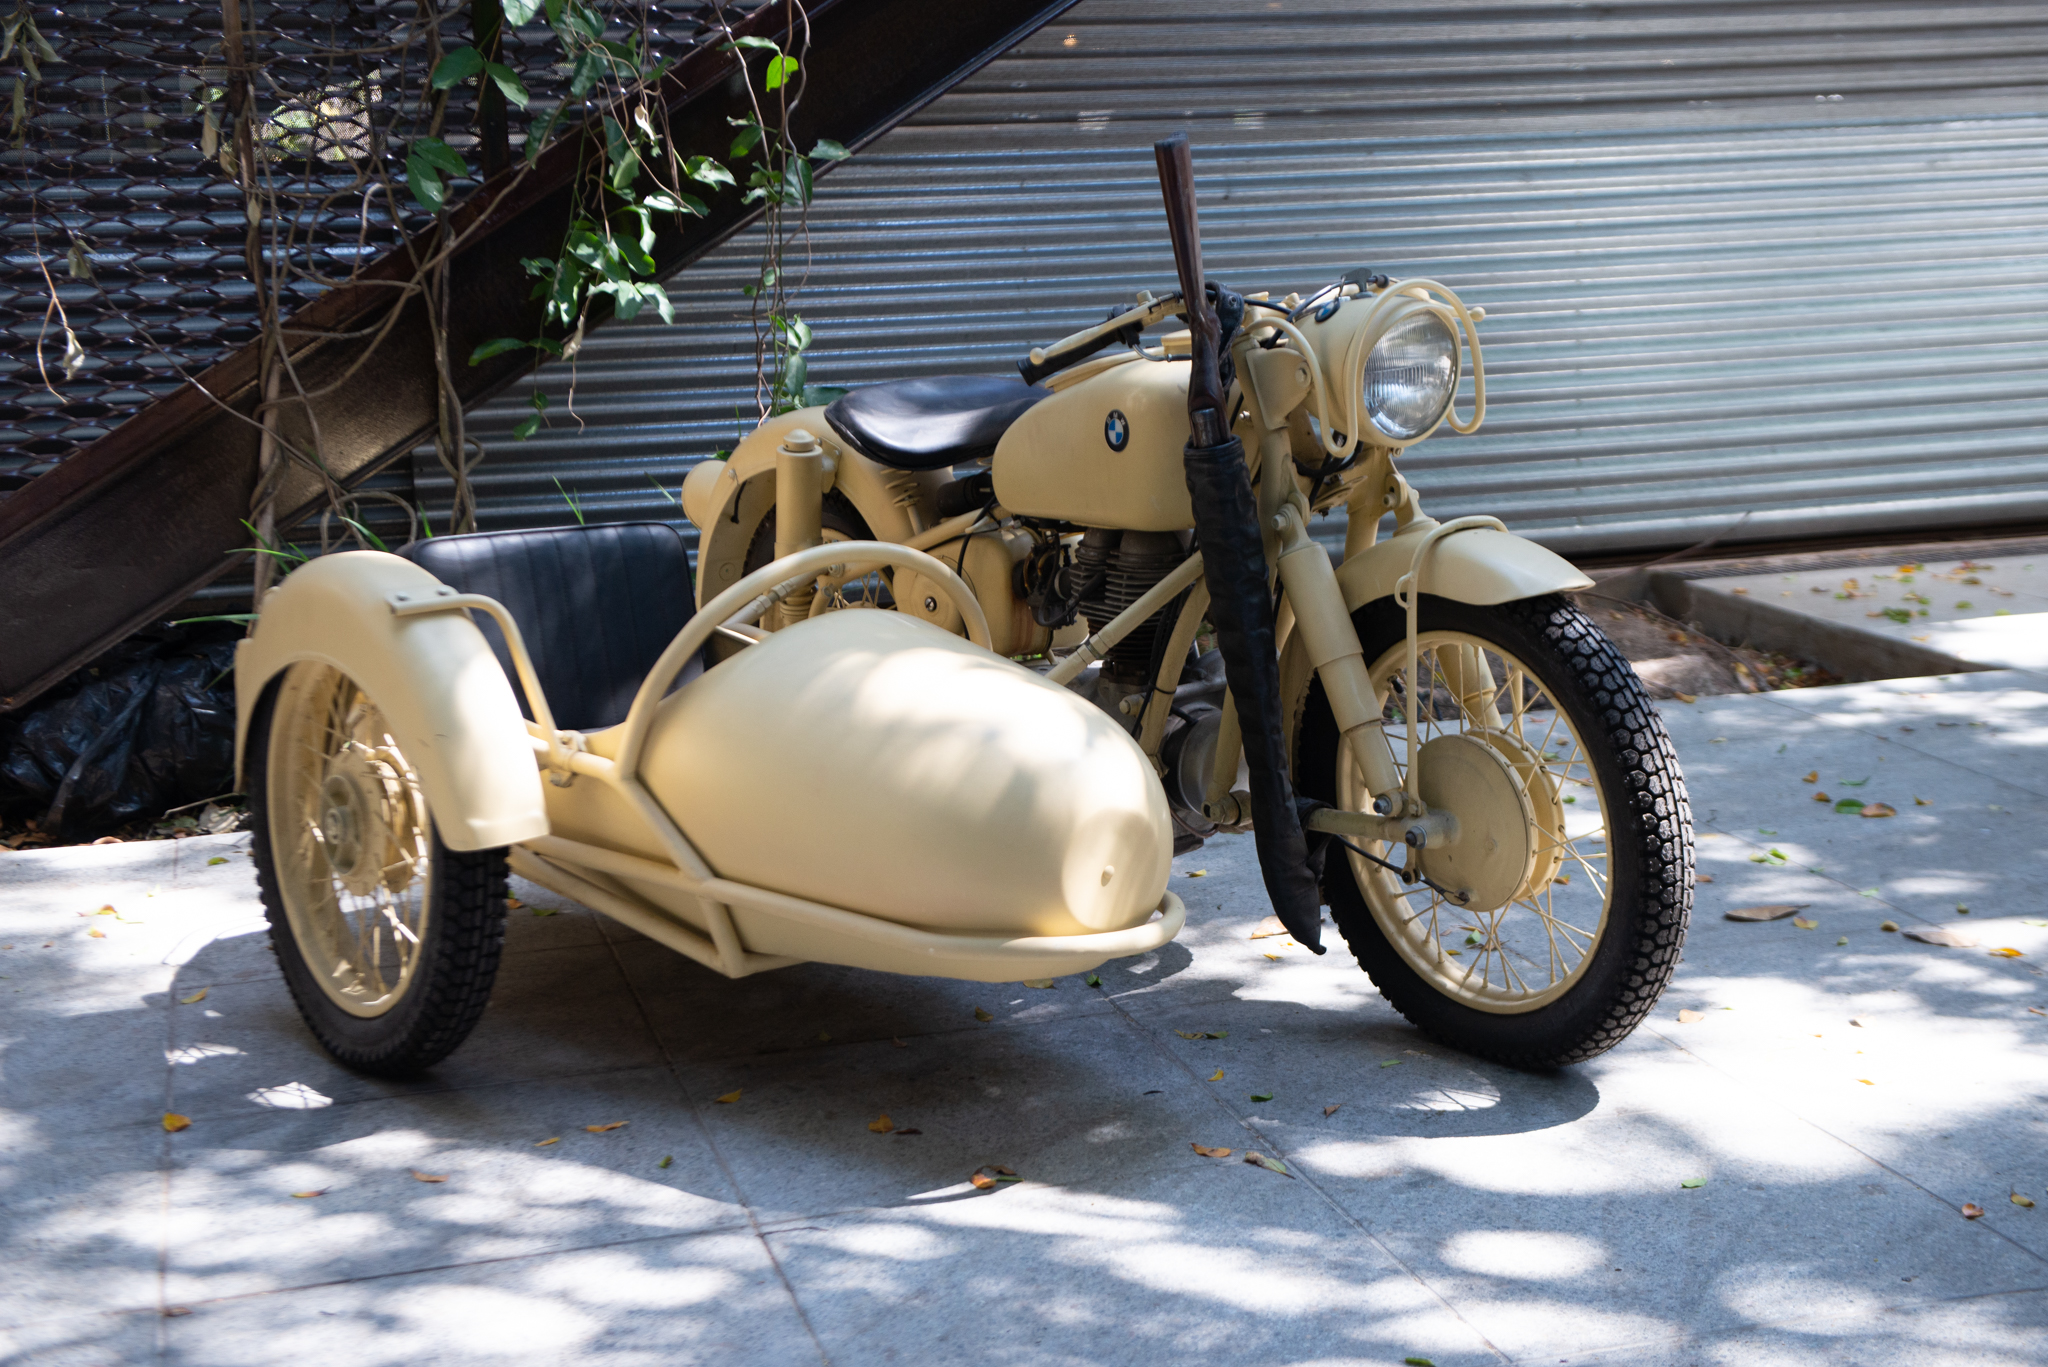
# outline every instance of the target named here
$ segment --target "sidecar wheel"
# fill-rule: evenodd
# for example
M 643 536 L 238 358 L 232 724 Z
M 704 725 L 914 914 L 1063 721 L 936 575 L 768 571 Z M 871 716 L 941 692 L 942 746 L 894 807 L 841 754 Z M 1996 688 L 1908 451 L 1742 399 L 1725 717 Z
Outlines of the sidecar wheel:
M 437 836 L 416 774 L 392 737 L 374 700 L 341 670 L 301 662 L 272 685 L 252 720 L 248 744 L 253 850 L 273 947 L 296 1005 L 315 1037 L 338 1061 L 366 1073 L 393 1077 L 416 1073 L 445 1058 L 468 1037 L 486 1004 L 498 965 L 506 912 L 506 863 L 504 850 L 450 851 Z
M 1465 906 L 1332 843 L 1325 865 L 1324 891 L 1339 929 L 1382 994 L 1410 1021 L 1447 1043 L 1480 1056 L 1523 1067 L 1554 1067 L 1591 1059 L 1622 1040 L 1652 1009 L 1675 969 L 1691 912 L 1693 851 L 1690 812 L 1675 753 L 1655 709 L 1630 665 L 1584 613 L 1556 595 L 1482 608 L 1424 595 L 1420 606 L 1418 674 L 1430 683 L 1417 708 L 1418 741 L 1464 769 L 1438 781 L 1454 784 L 1487 834 L 1422 857 L 1437 860 L 1438 884 L 1470 899 Z M 1348 810 L 1368 810 L 1372 801 L 1318 683 L 1311 689 L 1298 731 L 1297 773 L 1303 794 Z M 1366 605 L 1353 616 L 1383 712 L 1382 733 L 1405 780 L 1407 759 L 1405 613 L 1388 598 Z M 1355 842 L 1363 850 L 1399 866 L 1407 851 L 1396 844 Z M 1428 797 L 1432 762 L 1426 754 L 1421 779 Z

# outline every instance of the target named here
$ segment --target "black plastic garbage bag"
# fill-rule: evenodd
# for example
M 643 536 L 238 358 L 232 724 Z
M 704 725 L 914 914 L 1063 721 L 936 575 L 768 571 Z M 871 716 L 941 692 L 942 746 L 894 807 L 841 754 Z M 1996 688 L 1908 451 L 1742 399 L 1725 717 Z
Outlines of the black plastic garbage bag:
M 22 712 L 0 719 L 0 809 L 15 819 L 36 818 L 41 829 L 60 839 L 90 838 L 140 819 L 157 818 L 169 809 L 224 794 L 233 788 L 234 699 L 232 675 L 234 641 L 219 640 L 132 643 Z

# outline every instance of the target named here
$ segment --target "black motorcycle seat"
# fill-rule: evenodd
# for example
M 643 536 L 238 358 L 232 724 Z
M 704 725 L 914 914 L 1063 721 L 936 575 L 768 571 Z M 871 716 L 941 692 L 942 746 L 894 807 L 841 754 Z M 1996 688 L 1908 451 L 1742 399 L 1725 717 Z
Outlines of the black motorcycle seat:
M 647 671 L 695 612 L 688 550 L 678 531 L 663 523 L 623 523 L 432 537 L 412 543 L 398 552 L 458 591 L 492 597 L 504 605 L 518 625 L 558 728 L 592 731 L 622 721 Z M 531 719 L 532 714 L 498 625 L 483 613 L 472 613 Z M 681 681 L 700 671 L 694 661 Z
M 991 456 L 1003 433 L 1029 408 L 1049 394 L 1016 378 L 979 376 L 941 376 L 890 382 L 852 390 L 828 405 L 824 416 L 835 432 L 861 453 L 883 465 L 913 471 L 934 470 Z

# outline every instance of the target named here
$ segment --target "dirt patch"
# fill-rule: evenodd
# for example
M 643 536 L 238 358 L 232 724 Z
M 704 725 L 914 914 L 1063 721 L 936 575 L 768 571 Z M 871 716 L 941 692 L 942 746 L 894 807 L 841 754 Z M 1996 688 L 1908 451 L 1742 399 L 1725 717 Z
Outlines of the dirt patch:
M 1840 682 L 1840 678 L 1816 664 L 1780 653 L 1729 646 L 1644 605 L 1591 592 L 1572 596 L 1630 660 L 1653 697 L 1670 698 L 1724 695 L 1816 686 Z

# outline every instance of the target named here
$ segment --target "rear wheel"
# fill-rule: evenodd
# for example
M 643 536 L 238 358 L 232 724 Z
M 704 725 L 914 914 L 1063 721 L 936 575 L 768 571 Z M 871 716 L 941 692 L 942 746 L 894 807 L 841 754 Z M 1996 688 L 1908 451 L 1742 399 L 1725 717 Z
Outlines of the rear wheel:
M 506 910 L 506 862 L 503 850 L 450 851 L 437 836 L 419 781 L 374 700 L 347 675 L 327 665 L 295 664 L 272 687 L 257 710 L 249 736 L 253 848 L 274 950 L 297 1007 L 317 1040 L 341 1062 L 364 1072 L 394 1076 L 418 1072 L 447 1057 L 472 1031 L 487 1001 L 499 960 Z
M 1361 734 L 1388 747 L 1404 781 L 1409 758 L 1406 707 L 1414 700 L 1423 797 L 1459 817 L 1460 837 L 1449 847 L 1420 853 L 1420 871 L 1436 886 L 1415 882 L 1334 844 L 1325 866 L 1325 897 L 1359 963 L 1393 1005 L 1418 1026 L 1468 1052 L 1518 1065 L 1542 1067 L 1582 1062 L 1619 1043 L 1652 1008 L 1675 968 L 1691 911 L 1693 850 L 1689 807 L 1671 741 L 1633 670 L 1589 618 L 1558 596 L 1480 607 L 1425 596 L 1419 614 L 1418 689 L 1409 688 L 1404 612 L 1389 599 L 1369 604 L 1353 616 L 1383 711 L 1381 728 Z M 1303 794 L 1346 810 L 1370 811 L 1373 797 L 1317 683 L 1300 723 L 1297 773 Z M 1406 848 L 1358 841 L 1360 851 L 1402 864 Z

